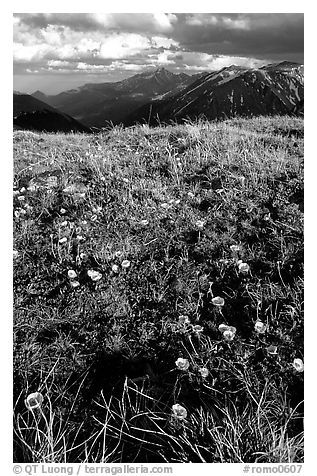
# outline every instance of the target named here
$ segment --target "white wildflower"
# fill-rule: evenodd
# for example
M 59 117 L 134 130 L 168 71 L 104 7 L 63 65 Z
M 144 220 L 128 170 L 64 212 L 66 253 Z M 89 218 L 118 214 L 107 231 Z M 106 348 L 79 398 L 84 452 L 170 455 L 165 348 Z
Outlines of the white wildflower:
M 192 325 L 192 330 L 197 334 L 201 334 L 199 333 L 203 332 L 204 328 L 200 325 Z
M 25 401 L 25 404 L 28 410 L 32 410 L 40 408 L 43 402 L 43 395 L 39 392 L 35 392 L 28 395 Z
M 254 327 L 256 332 L 261 333 L 259 334 L 265 333 L 265 332 L 267 328 L 266 324 L 261 321 L 262 320 L 257 320 L 255 323 Z
M 100 272 L 93 270 L 88 270 L 87 273 L 89 277 L 90 277 L 92 281 L 98 281 L 102 278 L 102 274 Z
M 239 271 L 241 274 L 245 274 L 245 275 L 249 273 L 250 269 L 249 265 L 246 263 L 242 262 L 240 263 L 239 263 L 238 267 Z
M 179 318 L 179 324 L 183 325 L 190 324 L 190 320 L 188 316 L 186 315 L 180 315 Z
M 212 297 L 212 302 L 214 306 L 220 307 L 224 306 L 224 299 L 222 297 L 217 296 L 213 298 Z
M 80 285 L 79 281 L 75 280 L 72 280 L 70 283 L 70 285 L 74 288 L 76 288 L 80 286 Z
M 184 407 L 179 404 L 174 404 L 172 407 L 173 414 L 178 420 L 182 420 L 186 419 L 187 415 L 187 411 Z
M 223 333 L 224 331 L 229 330 L 230 330 L 230 326 L 229 326 L 225 324 L 220 324 L 218 327 L 219 331 Z
M 268 349 L 266 349 L 268 354 L 272 355 L 276 355 L 278 350 L 277 347 L 278 346 L 272 345 L 271 345 L 266 348 Z
M 235 328 L 231 326 L 229 329 L 224 331 L 223 334 L 223 338 L 227 341 L 232 341 L 234 339 L 236 332 L 236 328 Z
M 127 269 L 129 268 L 131 264 L 129 260 L 123 260 L 121 264 L 122 268 Z
M 119 269 L 119 266 L 115 264 L 112 265 L 112 270 L 114 273 L 118 273 Z
M 302 360 L 303 359 L 297 358 L 295 358 L 293 362 L 293 367 L 294 367 L 296 371 L 301 372 L 305 371 L 304 370 L 304 364 Z
M 206 222 L 203 220 L 197 220 L 196 223 L 195 222 L 197 228 L 199 229 L 203 229 L 205 225 Z
M 205 367 L 203 367 L 199 369 L 199 373 L 201 374 L 202 378 L 204 378 L 208 377 L 209 373 L 209 370 Z
M 177 368 L 180 370 L 184 371 L 188 370 L 189 366 L 189 361 L 186 359 L 180 357 L 180 358 L 177 359 L 175 363 Z

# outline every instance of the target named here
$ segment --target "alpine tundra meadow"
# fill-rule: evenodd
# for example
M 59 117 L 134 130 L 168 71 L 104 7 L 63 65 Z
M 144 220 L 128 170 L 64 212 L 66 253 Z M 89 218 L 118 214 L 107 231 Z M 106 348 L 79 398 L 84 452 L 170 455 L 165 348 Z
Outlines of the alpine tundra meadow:
M 96 47 L 88 60 L 101 68 L 81 68 L 81 74 L 114 74 L 113 60 L 119 76 L 96 81 L 65 92 L 14 93 L 13 159 L 14 163 L 13 204 L 14 335 L 13 372 L 14 421 L 13 428 L 14 463 L 302 463 L 304 459 L 303 406 L 304 351 L 303 346 L 303 254 L 304 165 L 303 69 L 293 40 L 289 53 L 284 43 L 281 54 L 272 42 L 267 58 L 256 51 L 255 35 L 284 30 L 294 33 L 302 14 L 277 14 L 274 21 L 265 14 L 169 14 L 165 17 L 138 13 L 139 36 L 148 34 L 142 20 L 157 32 L 151 44 L 137 43 L 142 51 L 131 50 L 136 33 L 123 33 L 129 22 L 127 17 L 86 14 L 65 20 L 58 14 L 16 14 L 16 80 L 21 90 L 25 66 L 36 75 L 32 68 L 49 68 L 41 86 L 56 74 L 59 81 L 66 81 L 66 72 L 56 70 L 76 67 L 86 43 L 79 44 L 75 58 L 61 59 L 55 35 L 53 57 L 49 59 L 49 41 L 53 32 L 72 42 L 83 31 L 90 49 Z M 208 31 L 222 32 L 225 38 L 242 49 L 244 34 L 250 35 L 250 51 L 238 57 L 238 66 L 232 66 L 235 51 L 221 53 L 231 64 L 220 63 L 220 51 L 208 54 L 199 43 L 198 28 Z M 119 27 L 122 34 L 120 54 L 111 59 L 105 43 L 96 48 L 97 33 Z M 32 66 L 27 43 L 30 34 L 37 53 Z M 46 31 L 47 50 L 40 63 L 40 39 Z M 127 64 L 133 65 L 133 76 L 120 77 Z M 189 41 L 196 41 L 186 53 L 185 25 Z M 173 72 L 157 66 L 168 62 Z M 199 52 L 199 61 L 194 64 L 193 51 Z M 142 58 L 146 71 L 136 69 Z M 279 45 L 278 32 L 273 43 Z

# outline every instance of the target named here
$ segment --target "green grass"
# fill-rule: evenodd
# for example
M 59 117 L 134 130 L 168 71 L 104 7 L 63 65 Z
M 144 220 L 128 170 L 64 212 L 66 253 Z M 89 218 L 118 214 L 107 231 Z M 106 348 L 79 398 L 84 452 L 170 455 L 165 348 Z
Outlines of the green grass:
M 14 133 L 14 285 L 14 459 L 21 462 L 303 462 L 303 375 L 292 366 L 294 358 L 303 358 L 303 119 L 282 117 L 263 118 L 205 122 L 154 128 L 143 126 L 124 129 L 117 127 L 95 135 L 37 134 L 19 131 Z M 30 412 L 23 403 L 29 393 L 40 391 L 45 399 L 39 409 Z M 237 328 L 233 340 L 227 342 L 218 328 L 221 323 Z M 177 403 L 186 409 L 186 419 L 176 418 L 171 408 Z M 187 359 L 190 366 L 185 370 L 178 369 L 175 362 L 179 357 Z M 258 319 L 267 326 L 265 333 L 259 334 L 253 328 Z M 250 265 L 248 274 L 239 273 L 239 259 Z M 94 282 L 87 273 L 90 269 L 102 273 L 101 279 Z M 212 299 L 218 296 L 225 300 L 222 308 L 213 304 Z M 275 356 L 266 352 L 270 344 L 278 347 Z M 77 278 L 68 278 L 68 270 L 76 271 Z M 186 315 L 190 322 L 181 324 L 179 317 Z M 200 375 L 201 368 L 208 368 L 207 376 Z M 233 252 L 230 245 L 239 245 L 239 251 Z M 130 261 L 127 268 L 121 267 L 124 260 Z

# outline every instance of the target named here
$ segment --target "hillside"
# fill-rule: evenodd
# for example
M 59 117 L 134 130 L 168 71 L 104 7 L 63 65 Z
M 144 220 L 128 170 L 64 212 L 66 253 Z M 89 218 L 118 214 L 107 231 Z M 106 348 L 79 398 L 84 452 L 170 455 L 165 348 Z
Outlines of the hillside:
M 20 129 L 53 132 L 90 132 L 88 127 L 83 125 L 68 115 L 62 113 L 56 109 L 40 100 L 30 95 L 15 92 L 13 95 L 13 122 L 14 126 Z
M 197 122 L 165 127 L 115 127 L 97 134 L 49 134 L 20 131 L 14 132 L 14 182 L 13 186 L 14 242 L 14 461 L 21 463 L 121 463 L 302 463 L 303 455 L 303 118 L 274 116 L 213 122 Z
M 17 92 L 14 92 L 13 97 L 13 114 L 15 118 L 20 114 L 26 112 L 40 111 L 44 111 L 44 110 L 53 112 L 57 110 L 45 103 L 37 99 L 30 95 Z
M 141 107 L 126 118 L 124 124 L 145 123 L 156 124 L 160 122 L 180 121 L 202 117 L 212 120 L 228 118 L 238 116 L 249 116 L 284 114 L 296 114 L 302 112 L 304 96 L 304 85 L 303 66 L 296 63 L 283 62 L 256 69 L 251 69 L 235 66 L 226 67 L 221 70 L 204 75 L 188 86 L 167 99 L 157 100 Z

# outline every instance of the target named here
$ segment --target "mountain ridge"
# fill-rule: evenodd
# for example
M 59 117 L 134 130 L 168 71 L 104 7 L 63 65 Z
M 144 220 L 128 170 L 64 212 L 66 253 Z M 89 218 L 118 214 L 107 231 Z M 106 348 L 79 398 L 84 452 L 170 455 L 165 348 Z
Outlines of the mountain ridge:
M 85 126 L 70 116 L 62 112 L 38 99 L 30 95 L 21 93 L 17 94 L 13 93 L 13 123 L 15 127 L 24 129 L 51 132 L 90 132 L 90 129 Z
M 232 65 L 217 71 L 206 74 L 175 95 L 165 100 L 153 101 L 143 106 L 126 118 L 125 125 L 132 125 L 139 122 L 147 122 L 151 124 L 169 121 L 182 121 L 186 119 L 195 119 L 202 116 L 210 120 L 241 116 L 284 114 L 296 113 L 300 110 L 299 105 L 303 103 L 304 93 L 304 87 L 303 66 L 295 63 L 283 62 L 275 65 L 269 65 L 259 68 L 248 68 Z
M 235 65 L 224 67 L 216 71 L 205 71 L 191 75 L 184 72 L 174 73 L 163 67 L 143 71 L 118 82 L 87 83 L 77 88 L 64 91 L 56 95 L 46 95 L 37 89 L 32 96 L 67 114 L 88 127 L 102 128 L 109 122 L 128 126 L 140 122 L 145 122 L 156 123 L 162 121 L 182 121 L 187 118 L 192 119 L 202 116 L 211 120 L 237 116 L 237 115 L 248 116 L 264 114 L 303 114 L 304 85 L 303 64 L 287 61 L 265 65 L 258 68 L 251 68 Z

